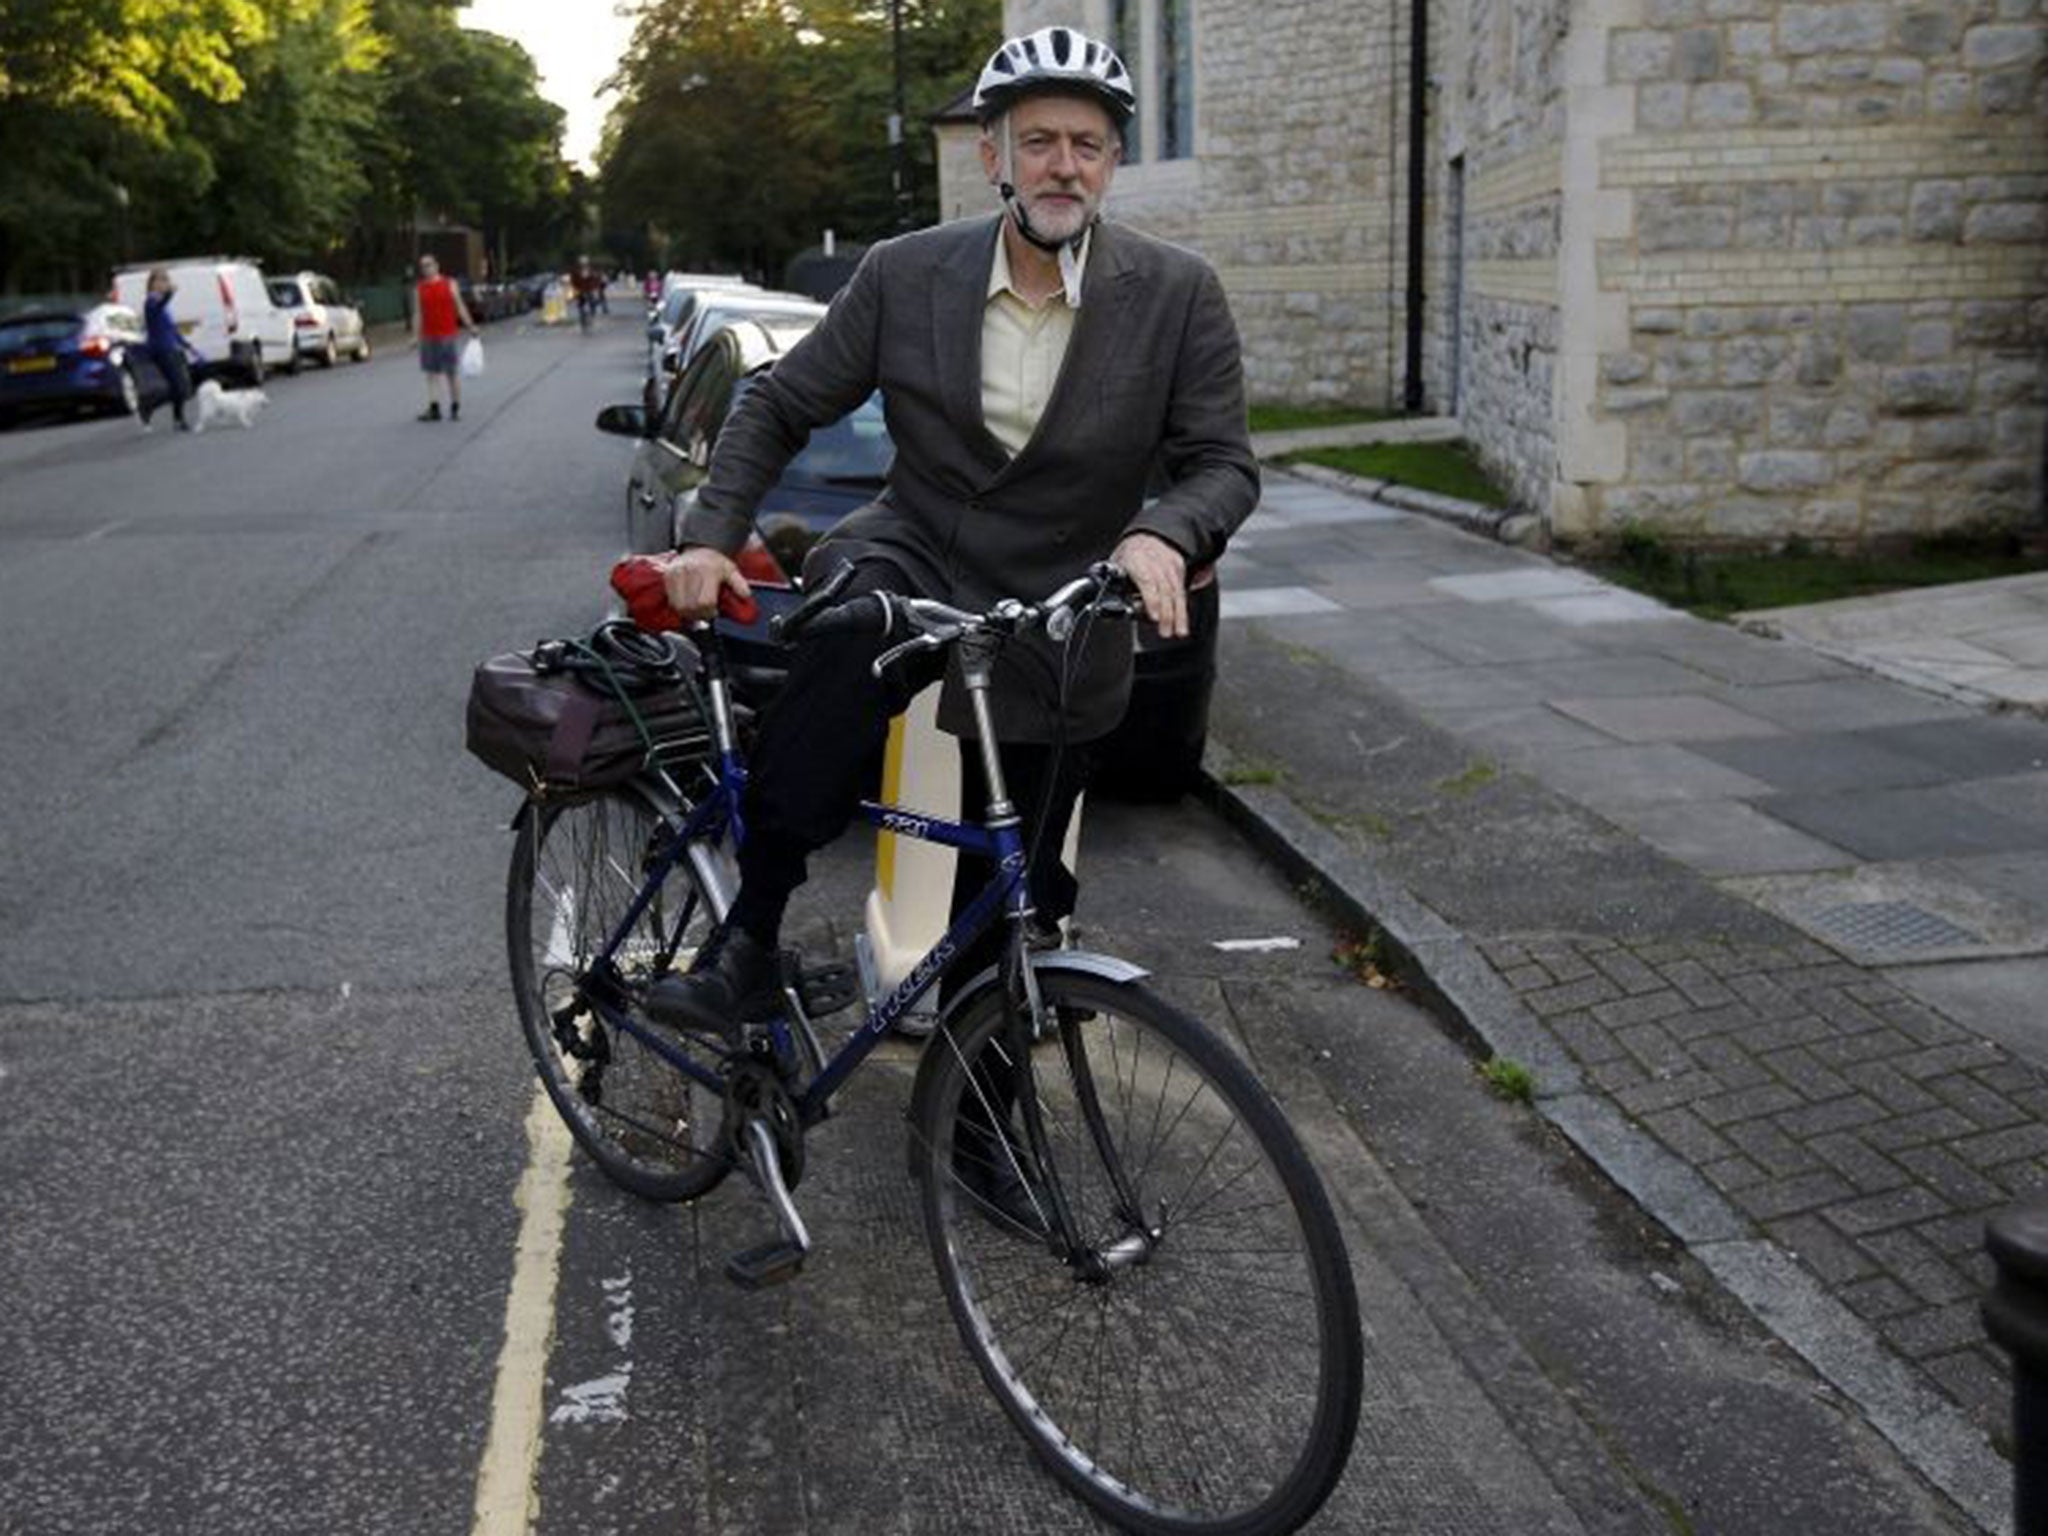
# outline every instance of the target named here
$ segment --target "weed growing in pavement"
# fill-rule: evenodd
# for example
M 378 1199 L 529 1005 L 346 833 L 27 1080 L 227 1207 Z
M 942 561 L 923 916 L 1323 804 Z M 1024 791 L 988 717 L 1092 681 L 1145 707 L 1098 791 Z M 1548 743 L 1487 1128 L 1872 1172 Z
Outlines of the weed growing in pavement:
M 1348 938 L 1341 941 L 1333 951 L 1333 959 L 1356 978 L 1373 990 L 1399 990 L 1401 985 L 1397 976 L 1393 975 L 1393 960 L 1383 933 L 1375 928 L 1362 938 Z
M 1495 1055 L 1480 1066 L 1479 1072 L 1489 1089 L 1504 1100 L 1524 1104 L 1532 1103 L 1535 1095 L 1536 1083 L 1533 1073 L 1525 1066 L 1509 1058 Z
M 1498 777 L 1499 771 L 1495 765 L 1489 761 L 1482 759 L 1472 763 L 1459 773 L 1438 781 L 1435 786 L 1438 791 L 1447 795 L 1462 796 L 1472 794 Z
M 1262 764 L 1243 764 L 1225 771 L 1220 777 L 1222 784 L 1236 787 L 1277 785 L 1283 776 L 1278 768 Z

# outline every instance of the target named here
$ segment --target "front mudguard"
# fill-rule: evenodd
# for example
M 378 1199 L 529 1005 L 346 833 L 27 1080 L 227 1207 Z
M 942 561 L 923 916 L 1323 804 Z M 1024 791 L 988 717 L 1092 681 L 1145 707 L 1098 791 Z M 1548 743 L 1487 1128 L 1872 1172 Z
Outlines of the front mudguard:
M 1000 985 L 1000 966 L 992 966 L 974 976 L 943 1008 L 937 1025 L 921 1053 L 906 1114 L 911 1126 L 907 1158 L 913 1180 L 919 1175 L 918 1151 L 922 1139 L 928 1134 L 926 1103 L 929 1082 L 960 1022 L 970 1016 L 977 1005 Z M 1031 953 L 1029 959 L 1034 975 L 1079 974 L 1095 977 L 1119 985 L 1137 984 L 1150 974 L 1145 968 L 1118 957 L 1092 951 L 1063 949 Z

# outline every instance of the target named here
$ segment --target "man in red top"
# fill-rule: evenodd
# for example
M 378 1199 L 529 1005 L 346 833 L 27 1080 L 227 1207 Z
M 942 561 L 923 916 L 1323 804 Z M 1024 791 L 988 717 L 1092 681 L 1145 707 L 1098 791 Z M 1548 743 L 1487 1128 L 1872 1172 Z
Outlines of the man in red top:
M 440 421 L 441 411 L 434 380 L 443 378 L 449 398 L 448 419 L 459 419 L 460 400 L 459 371 L 460 336 L 477 329 L 453 280 L 440 275 L 437 258 L 423 254 L 418 263 L 420 279 L 411 293 L 411 323 L 419 350 L 421 368 L 426 378 L 428 405 L 418 419 L 424 421 Z

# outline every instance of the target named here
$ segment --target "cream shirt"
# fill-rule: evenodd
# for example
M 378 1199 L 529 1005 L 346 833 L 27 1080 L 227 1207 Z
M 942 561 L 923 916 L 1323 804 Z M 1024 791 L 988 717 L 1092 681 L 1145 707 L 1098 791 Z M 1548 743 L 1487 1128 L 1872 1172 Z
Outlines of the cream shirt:
M 1072 332 L 1078 300 L 1070 304 L 1067 292 L 1078 296 L 1093 231 L 1082 242 L 1070 288 L 1056 293 L 1034 310 L 1012 284 L 1005 239 L 999 231 L 987 290 L 982 335 L 982 411 L 988 431 L 1015 456 L 1029 440 L 1053 390 Z

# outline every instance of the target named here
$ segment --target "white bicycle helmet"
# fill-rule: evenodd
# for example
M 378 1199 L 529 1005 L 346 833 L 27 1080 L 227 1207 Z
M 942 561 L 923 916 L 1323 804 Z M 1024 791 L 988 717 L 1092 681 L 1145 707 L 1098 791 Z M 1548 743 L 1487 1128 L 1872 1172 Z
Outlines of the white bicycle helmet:
M 985 126 L 1023 96 L 1040 91 L 1071 89 L 1093 96 L 1105 106 L 1120 130 L 1135 113 L 1136 99 L 1130 76 L 1121 60 L 1109 46 L 1068 27 L 1055 25 L 1004 42 L 989 59 L 977 80 L 972 107 Z

